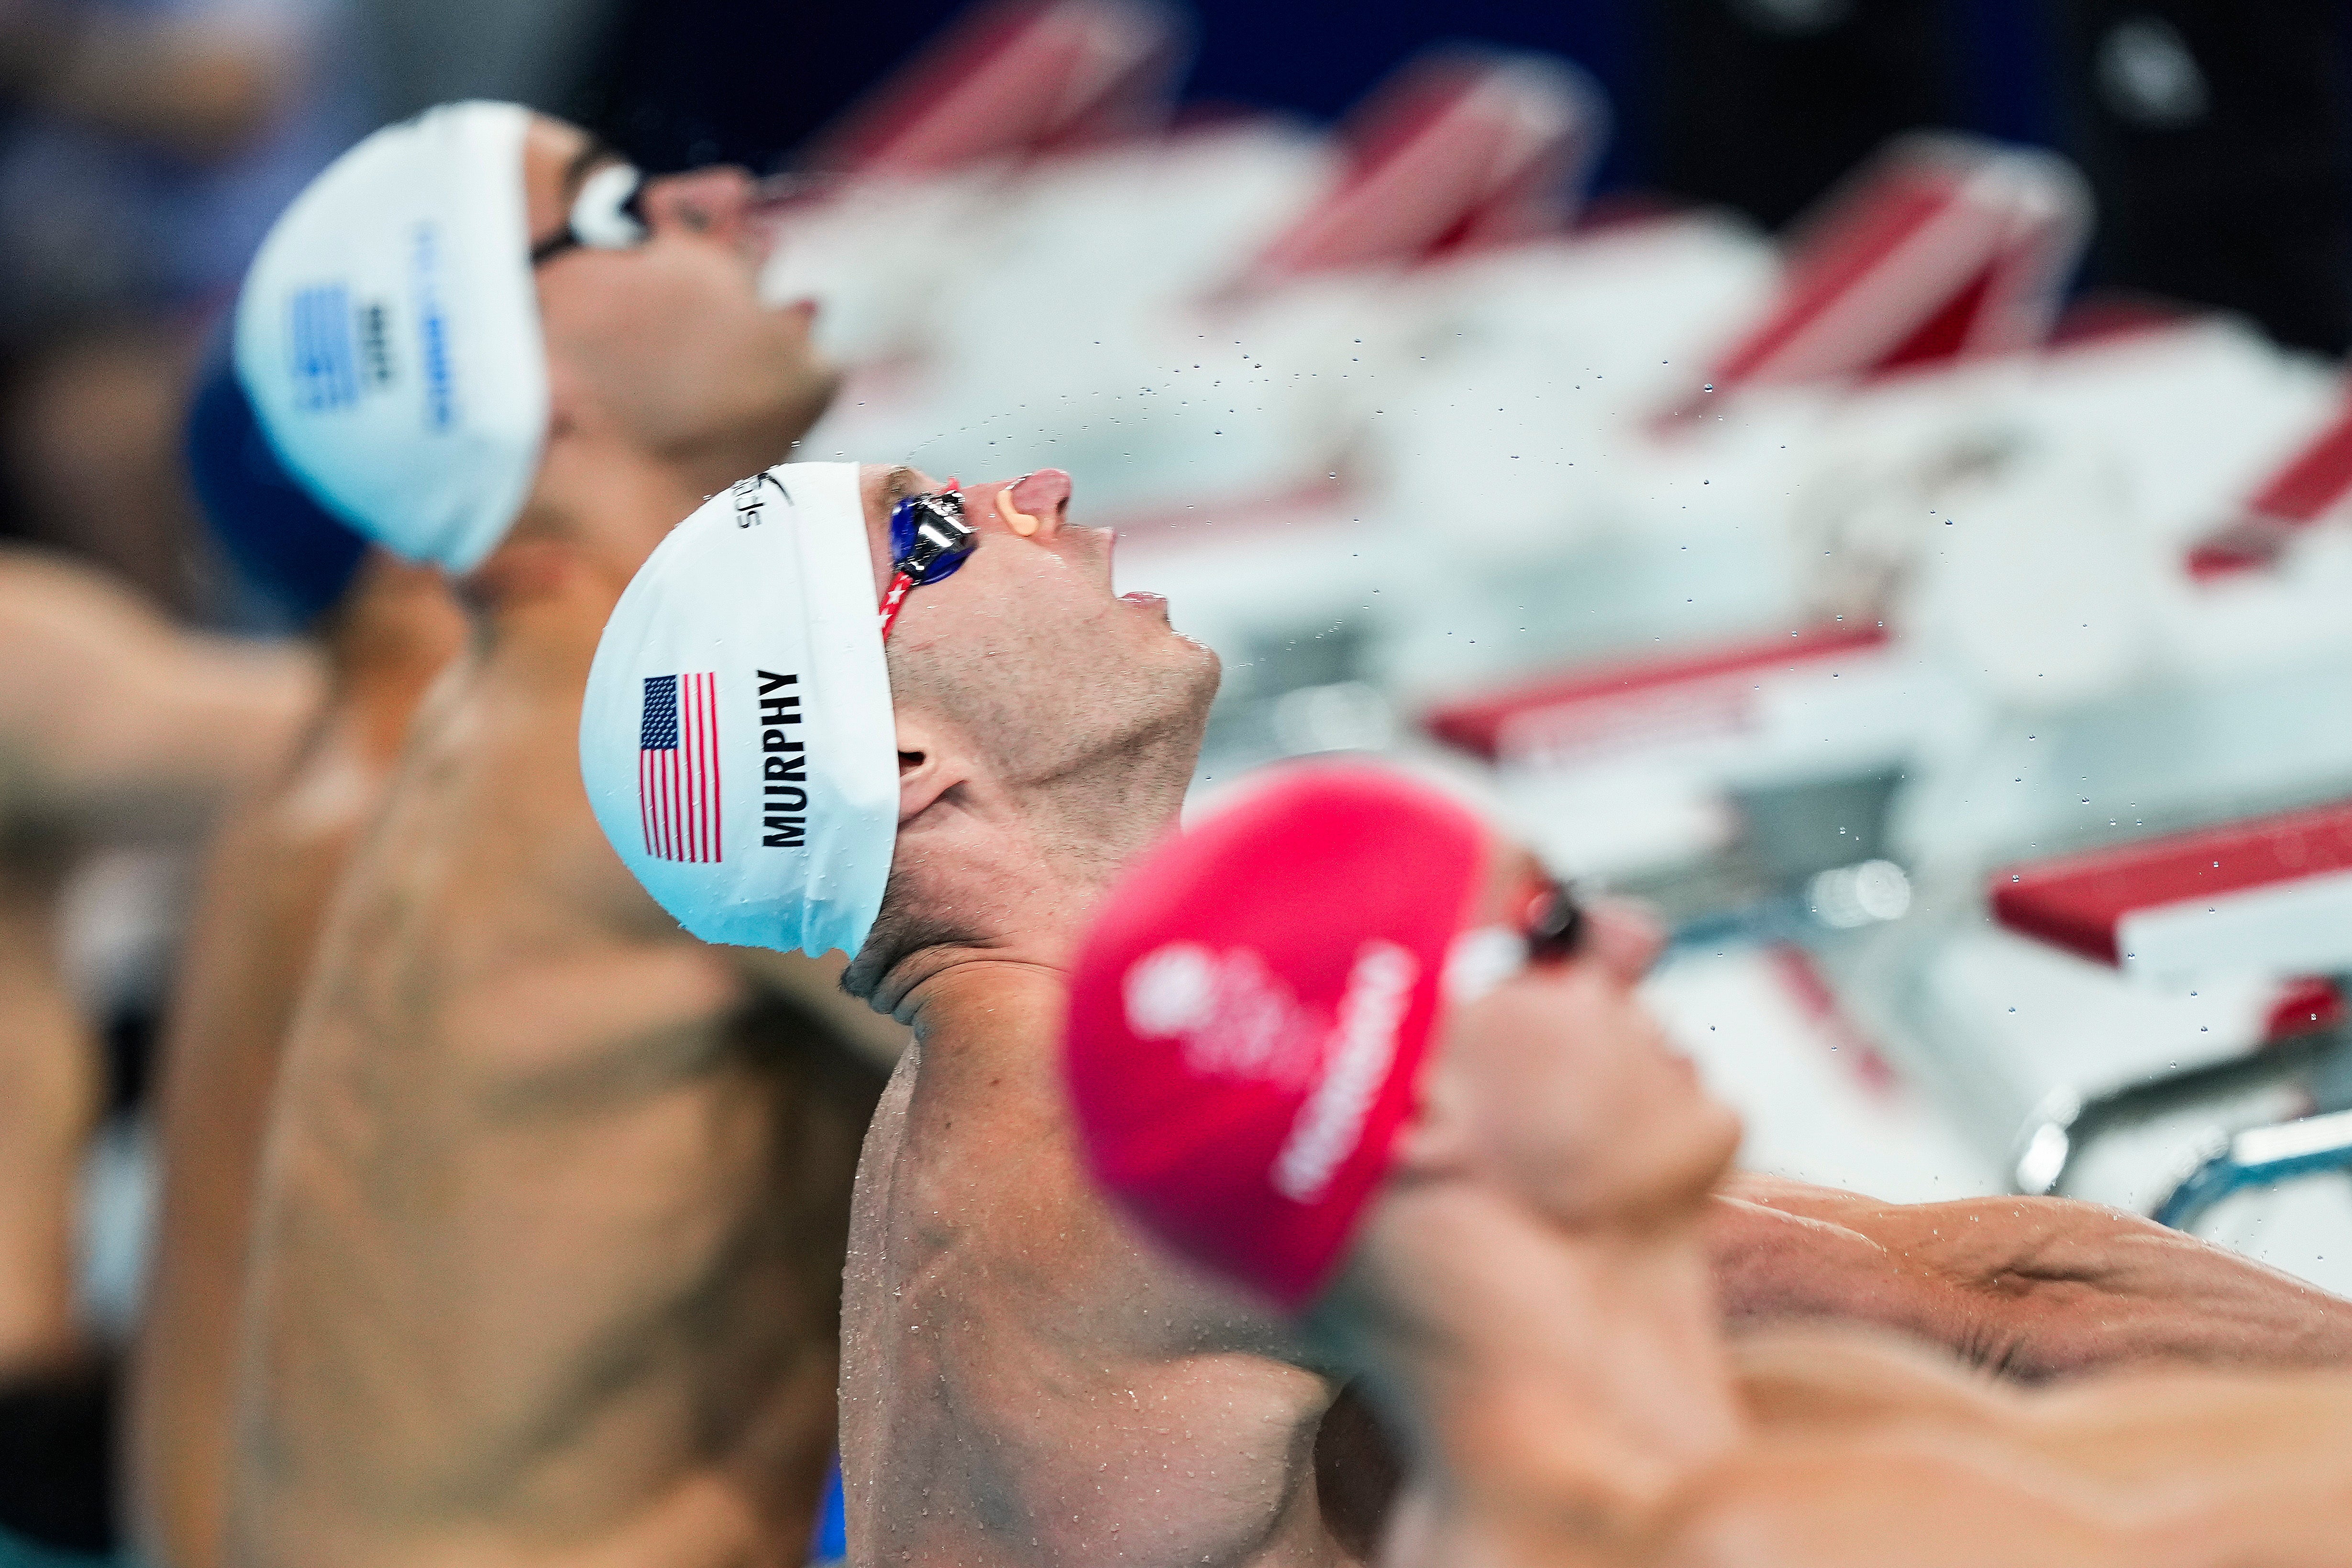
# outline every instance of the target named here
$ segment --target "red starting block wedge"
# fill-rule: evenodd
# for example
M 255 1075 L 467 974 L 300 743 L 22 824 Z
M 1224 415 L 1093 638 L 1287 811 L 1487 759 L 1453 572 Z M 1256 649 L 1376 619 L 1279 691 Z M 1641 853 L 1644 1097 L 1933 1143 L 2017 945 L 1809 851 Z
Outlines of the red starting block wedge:
M 1867 165 L 1797 227 L 1779 298 L 1760 324 L 1717 360 L 1706 380 L 1718 398 L 1745 387 L 1864 378 L 1903 369 L 2021 351 L 2042 345 L 2056 316 L 2061 290 L 2088 234 L 2090 207 L 2086 190 L 2071 167 L 2054 157 L 1946 134 L 1905 138 Z
M 1747 723 L 1761 682 L 1774 677 L 1822 674 L 1889 645 L 1889 633 L 1881 627 L 1831 624 L 1791 633 L 1666 656 L 1583 668 L 1433 709 L 1424 726 L 1435 738 L 1492 761 L 1545 761 L 1738 730 Z
M 1403 267 L 1558 232 L 1564 227 L 1582 180 L 1606 137 L 1607 101 L 1591 81 L 1567 64 L 1546 56 L 1445 50 L 1410 62 L 1351 111 L 1336 133 L 1349 152 L 1349 166 L 1329 194 L 1275 239 L 1254 263 L 1241 287 L 1260 287 L 1320 272 L 1382 266 Z
M 903 69 L 866 95 L 817 141 L 809 166 L 852 175 L 919 176 L 1063 151 L 1159 131 L 1171 120 L 1177 79 L 1190 51 L 1190 27 L 1174 9 L 1155 0 L 1014 0 L 973 11 Z
M 2340 508 L 2352 492 L 2352 400 L 2338 415 L 2259 487 L 2237 518 L 2194 547 L 2187 561 L 2191 575 L 2203 580 L 2269 564 L 2297 534 Z
M 2352 975 L 2352 801 L 2006 868 L 1995 875 L 1990 894 L 1994 915 L 2004 926 L 2098 962 L 2172 977 L 2254 970 L 2284 975 Z

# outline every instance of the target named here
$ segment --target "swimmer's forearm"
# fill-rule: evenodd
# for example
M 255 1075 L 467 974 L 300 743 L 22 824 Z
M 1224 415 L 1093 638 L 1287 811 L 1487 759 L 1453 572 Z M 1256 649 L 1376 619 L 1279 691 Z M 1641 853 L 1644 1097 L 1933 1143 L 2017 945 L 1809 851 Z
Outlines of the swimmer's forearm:
M 82 1350 L 73 1303 L 74 1214 L 81 1164 L 103 1097 L 98 1052 L 73 1005 L 57 942 L 55 890 L 48 876 L 0 862 L 0 992 L 13 1008 L 0 1034 L 0 1187 L 9 1197 L 0 1208 L 0 1376 L 47 1372 Z
M 2016 1199 L 1945 1206 L 1936 1234 L 1917 1243 L 1922 1256 L 1949 1255 L 1942 1262 L 1958 1284 L 1961 1317 L 1976 1325 L 1990 1360 L 2023 1376 L 2051 1377 L 2128 1367 L 2201 1366 L 2249 1369 L 2352 1366 L 2352 1302 L 2220 1248 L 2136 1216 L 2069 1200 Z
M 1717 1204 L 1713 1236 L 1727 1312 L 1737 1321 L 1836 1317 L 1862 1319 L 1933 1339 L 1979 1363 L 2027 1378 L 2046 1378 L 2127 1366 L 2191 1365 L 2255 1367 L 2352 1365 L 2352 1302 L 2152 1222 L 2094 1205 L 2061 1199 L 1994 1198 L 1931 1205 L 1888 1205 L 1829 1189 L 1741 1177 Z

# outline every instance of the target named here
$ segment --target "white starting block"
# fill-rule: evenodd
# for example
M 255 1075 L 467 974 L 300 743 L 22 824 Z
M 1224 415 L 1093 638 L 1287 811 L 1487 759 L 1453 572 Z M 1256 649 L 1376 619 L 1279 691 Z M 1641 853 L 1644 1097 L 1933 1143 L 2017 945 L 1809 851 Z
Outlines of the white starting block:
M 1379 405 L 1378 381 L 1405 351 L 1422 308 L 1400 281 L 1438 262 L 1558 229 L 1606 125 L 1601 97 L 1573 68 L 1541 57 L 1447 53 L 1410 62 L 1323 141 L 1278 121 L 1248 120 L 1036 165 L 999 194 L 991 222 L 943 292 L 932 337 L 893 395 L 820 434 L 884 450 L 913 450 L 934 471 L 1053 461 L 1082 476 L 1093 521 L 1255 506 L 1324 482 L 1348 465 Z
M 2052 155 L 1943 135 L 1921 135 L 1900 141 L 1823 202 L 1822 211 L 1792 237 L 1790 267 L 1776 310 L 1715 360 L 1705 380 L 1713 398 L 1673 411 L 1681 416 L 1720 405 L 1751 388 L 1863 380 L 1911 368 L 2027 352 L 2042 345 L 2053 325 L 2066 276 L 2088 235 L 2090 202 L 2079 174 Z
M 1007 161 L 1019 161 L 1159 132 L 1166 126 L 1178 78 L 1189 60 L 1191 37 L 1181 14 L 1148 0 L 1016 0 L 976 8 L 938 37 L 909 65 L 865 95 L 818 137 L 807 160 L 813 167 L 866 179 L 919 179 Z
M 1991 887 L 1991 907 L 2002 925 L 2135 977 L 2181 986 L 2219 974 L 2352 975 L 2352 803 L 2231 823 L 2016 869 Z
M 1741 830 L 1738 801 L 1743 795 L 1890 778 L 1910 765 L 1926 737 L 1950 710 L 1924 689 L 1937 676 L 1875 624 L 1834 624 L 1644 660 L 1590 665 L 1436 707 L 1424 721 L 1433 737 L 1495 764 L 1499 787 L 1540 854 L 1568 873 L 1611 883 L 1649 883 L 1726 851 Z M 1789 876 L 1875 856 L 1879 796 L 1871 799 L 1872 815 L 1829 825 L 1817 863 L 1784 868 Z
M 1885 400 L 1850 397 L 1855 383 L 1901 367 L 1910 386 L 2030 341 L 2045 329 L 2052 282 L 2079 242 L 2080 193 L 2049 161 L 1946 139 L 1904 144 L 1853 183 L 1797 257 L 1777 295 L 1768 248 L 1713 216 L 1654 219 L 1486 250 L 1395 257 L 1378 294 L 1346 296 L 1391 311 L 1389 369 L 1337 372 L 1375 391 L 1328 429 L 1345 450 L 1270 499 L 1197 507 L 1198 528 L 1129 534 L 1121 549 L 1136 582 L 1184 584 L 1178 616 L 1235 662 L 1261 647 L 1358 626 L 1366 678 L 1409 702 L 1591 651 L 1771 640 L 1814 625 L 1786 493 L 1812 459 L 1783 450 L 1791 417 L 1808 425 Z M 1508 223 L 1477 209 L 1494 192 L 1524 194 L 1534 91 L 1526 78 L 1496 77 L 1473 94 L 1455 81 L 1453 114 L 1399 115 L 1430 139 L 1366 137 L 1395 158 L 1454 157 L 1465 171 L 1448 184 L 1475 197 L 1448 225 L 1423 214 L 1413 243 L 1457 231 L 1510 232 Z M 1659 434 L 1657 411 L 1682 396 L 1693 362 L 1727 340 L 1736 408 L 1778 398 L 1774 413 Z M 1290 265 L 1365 254 L 1338 242 L 1336 218 L 1379 182 L 1360 176 L 1265 253 Z M 1900 734 L 1867 744 L 1901 753 L 1924 705 L 1892 716 Z M 1399 372 L 1396 343 L 1430 345 L 1426 368 Z M 1670 813 L 1704 837 L 1710 810 L 1690 810 L 1683 789 Z M 1799 373 L 1830 379 L 1789 392 Z M 1542 125 L 1579 126 L 1555 111 Z
M 2284 551 L 2317 524 L 2338 514 L 2352 493 L 2352 405 L 2344 406 L 2251 497 L 2237 517 L 2198 542 L 2187 562 L 2191 574 L 2201 579 L 2223 576 L 2276 563 Z
M 1446 444 L 1449 457 L 1471 450 L 1510 497 L 1507 505 L 1466 506 L 1458 468 L 1404 482 L 1431 554 L 1469 558 L 1461 588 L 1422 617 L 1398 662 L 1423 680 L 1461 682 L 1570 654 L 1594 654 L 1658 640 L 1670 648 L 1879 612 L 1878 583 L 1844 594 L 1824 578 L 1851 559 L 1845 540 L 1815 540 L 1805 518 L 1823 479 L 1901 464 L 1885 483 L 1931 491 L 1936 473 L 1968 465 L 1987 413 L 2017 377 L 2020 355 L 2041 342 L 2087 224 L 2087 196 L 2063 161 L 1958 137 L 1921 137 L 1896 142 L 1801 225 L 1776 282 L 1719 242 L 1715 261 L 1662 273 L 1697 310 L 1695 319 L 1669 299 L 1629 296 L 1613 330 L 1592 330 L 1571 307 L 1523 308 L 1515 336 L 1493 333 L 1484 361 L 1460 354 L 1433 364 L 1419 399 L 1509 422 L 1511 410 L 1556 409 L 1542 443 Z M 1549 640 L 1486 639 L 1484 658 L 1462 657 L 1458 632 L 1485 602 L 1544 606 Z M 1526 453 L 1546 445 L 1558 455 L 1532 470 Z M 1667 325 L 1697 319 L 1703 337 Z
M 817 341 L 845 365 L 867 370 L 924 350 L 939 328 L 938 296 L 947 280 L 971 265 L 972 253 L 1010 180 L 1035 162 L 1162 131 L 1173 115 L 1177 82 L 1190 54 L 1190 29 L 1180 13 L 1156 0 L 1015 0 L 975 10 L 926 47 L 912 63 L 872 89 L 819 137 L 807 171 L 785 185 L 798 193 L 763 213 L 778 240 L 760 282 L 763 298 L 779 303 L 806 297 L 824 301 L 815 329 Z
M 2017 402 L 2041 452 L 1954 503 L 1964 528 L 1905 608 L 1914 631 L 1937 620 L 1944 658 L 1975 688 L 1984 725 L 1972 747 L 1942 756 L 1905 799 L 1898 839 L 1910 859 L 1982 867 L 2037 845 L 2064 847 L 2117 836 L 2151 822 L 2189 820 L 2352 790 L 2352 622 L 2340 609 L 2352 587 L 2352 531 L 2321 526 L 2352 484 L 2345 452 L 2340 389 L 2320 366 L 2278 352 L 2233 322 L 2189 321 L 2048 356 Z M 2263 552 L 2232 545 L 2231 570 L 2213 567 L 2213 519 L 2291 512 L 2308 520 L 2268 534 Z
M 1913 1074 L 1877 1047 L 1799 940 L 1834 945 L 1843 933 L 1902 916 L 1910 894 L 1900 871 L 1874 857 L 1885 779 L 1906 765 L 1945 708 L 1920 699 L 1916 660 L 1878 627 L 1834 625 L 1667 658 L 1593 666 L 1439 707 L 1424 720 L 1433 737 L 1495 765 L 1494 781 L 1518 831 L 1555 870 L 1593 882 L 1656 893 L 1675 878 L 1711 897 L 1780 908 L 1789 930 L 1754 920 L 1719 942 L 1681 941 L 1647 988 L 1672 1034 L 1747 1123 L 1742 1164 L 1762 1171 L 1864 1191 L 1892 1201 L 1927 1201 L 2000 1190 L 2000 1159 L 1969 1141 Z M 1726 873 L 1746 838 L 1748 864 Z

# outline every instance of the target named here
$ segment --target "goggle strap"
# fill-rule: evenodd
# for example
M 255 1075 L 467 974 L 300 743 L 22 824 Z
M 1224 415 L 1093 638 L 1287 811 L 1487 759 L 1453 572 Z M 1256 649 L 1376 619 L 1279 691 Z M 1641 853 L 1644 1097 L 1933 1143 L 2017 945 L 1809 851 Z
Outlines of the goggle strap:
M 906 599 L 915 583 L 913 576 L 903 569 L 896 572 L 882 600 L 879 610 L 881 640 L 887 642 Z

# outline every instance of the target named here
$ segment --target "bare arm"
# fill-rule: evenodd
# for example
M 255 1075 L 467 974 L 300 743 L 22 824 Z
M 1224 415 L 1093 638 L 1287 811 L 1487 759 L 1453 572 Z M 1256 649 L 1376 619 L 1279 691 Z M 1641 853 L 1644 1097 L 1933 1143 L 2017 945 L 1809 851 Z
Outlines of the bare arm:
M 32 550 L 0 549 L 0 1188 L 10 1199 L 0 1207 L 0 1370 L 48 1364 L 79 1353 L 79 1330 L 72 1318 L 72 1220 L 85 1143 L 100 1110 L 103 1077 L 96 1044 L 59 967 L 57 900 L 62 877 L 86 838 L 128 833 L 149 838 L 185 833 L 238 789 L 275 768 L 317 691 L 314 662 L 303 651 L 186 634 L 100 571 Z
M 2065 1199 L 1990 1198 L 1927 1205 L 1893 1205 L 1800 1183 L 1743 1175 L 1717 1200 L 1710 1231 L 1727 1315 L 1739 1324 L 1841 1317 L 1879 1323 L 1948 1346 L 1971 1362 L 2036 1380 L 2122 1368 L 2352 1366 L 2352 1303 L 2193 1238 L 2111 1208 Z
M 93 570 L 27 551 L 0 551 L 0 665 L 9 675 L 0 693 L 0 780 L 18 810 L 91 832 L 186 831 L 233 795 L 281 768 L 299 727 L 316 708 L 322 688 L 318 660 L 305 648 L 189 633 L 172 624 L 150 605 Z
M 81 1163 L 103 1092 L 98 1045 L 68 989 L 58 956 L 55 907 L 58 867 L 19 852 L 0 859 L 0 1379 L 54 1371 L 83 1350 L 73 1303 L 73 1239 Z M 0 812 L 0 842 L 8 825 Z
M 1663 1568 L 2148 1568 L 2145 1536 L 2099 1492 L 2002 1447 L 1970 1437 L 1916 1431 L 1875 1437 L 1872 1441 L 1801 1442 L 1757 1447 L 1699 1479 L 1668 1511 L 1654 1561 Z
M 1842 1329 L 1819 1328 L 1752 1338 L 1738 1348 L 1738 1371 L 1757 1435 L 1747 1453 L 1694 1491 L 1722 1544 L 1748 1526 L 1782 1536 L 1791 1563 L 1863 1561 L 1874 1542 L 1891 1562 L 1922 1560 L 1892 1521 L 1932 1518 L 1942 1503 L 1921 1495 L 1946 1488 L 1970 1500 L 1979 1535 L 2000 1540 L 2004 1560 L 2033 1561 L 2045 1541 L 2138 1564 L 2331 1563 L 2342 1560 L 2341 1523 L 2352 1488 L 2352 1375 L 2306 1371 L 2247 1374 L 2191 1370 L 2133 1373 L 2030 1391 L 1962 1371 L 1923 1348 Z

